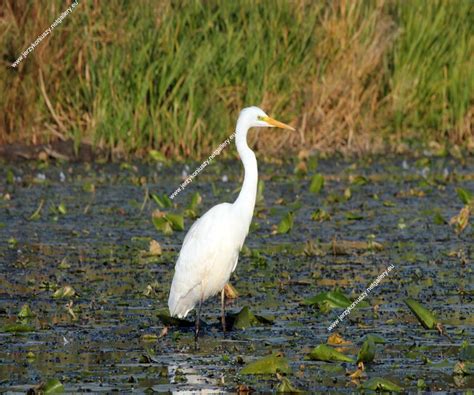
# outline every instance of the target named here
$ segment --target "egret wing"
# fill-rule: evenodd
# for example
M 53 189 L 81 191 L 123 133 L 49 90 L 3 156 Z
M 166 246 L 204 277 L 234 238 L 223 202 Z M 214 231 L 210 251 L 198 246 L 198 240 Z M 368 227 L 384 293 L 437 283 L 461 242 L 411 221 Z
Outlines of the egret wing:
M 212 208 L 193 224 L 185 238 L 176 264 L 174 277 L 170 292 L 169 303 L 171 313 L 180 316 L 184 316 L 194 307 L 201 297 L 206 298 L 218 291 L 220 282 L 226 275 L 230 275 L 232 267 L 238 255 L 239 247 L 231 235 L 232 229 L 228 223 L 231 207 L 229 203 L 223 203 Z M 200 288 L 203 283 L 204 291 Z M 225 268 L 228 261 L 229 268 Z M 207 293 L 202 296 L 201 291 Z

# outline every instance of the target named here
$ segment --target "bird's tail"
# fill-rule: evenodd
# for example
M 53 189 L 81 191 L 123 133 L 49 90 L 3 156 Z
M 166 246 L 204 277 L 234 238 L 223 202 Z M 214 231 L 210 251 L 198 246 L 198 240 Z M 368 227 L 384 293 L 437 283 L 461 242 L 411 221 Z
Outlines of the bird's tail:
M 180 287 L 175 285 L 175 282 L 173 281 L 168 301 L 168 305 L 171 316 L 175 317 L 182 318 L 186 317 L 189 312 L 195 307 L 196 301 L 196 297 L 194 294 L 193 289 L 185 295 L 183 295 L 176 290 Z M 199 301 L 199 295 L 197 299 Z

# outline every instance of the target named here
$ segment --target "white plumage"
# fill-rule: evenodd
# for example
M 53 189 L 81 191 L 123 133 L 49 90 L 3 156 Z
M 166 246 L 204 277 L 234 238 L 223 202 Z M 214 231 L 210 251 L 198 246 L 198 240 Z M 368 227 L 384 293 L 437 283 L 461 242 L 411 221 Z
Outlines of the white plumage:
M 183 318 L 199 303 L 222 291 L 222 315 L 223 325 L 225 330 L 224 311 L 224 298 L 223 289 L 237 265 L 239 253 L 247 236 L 252 218 L 256 198 L 258 177 L 257 162 L 254 154 L 247 144 L 247 133 L 250 127 L 277 127 L 294 130 L 293 128 L 269 117 L 259 107 L 250 107 L 242 110 L 239 116 L 236 127 L 236 145 L 245 169 L 244 183 L 237 199 L 233 204 L 225 203 L 214 206 L 193 224 L 185 238 L 175 268 L 175 272 L 169 296 L 168 304 L 171 315 Z
M 212 208 L 193 224 L 185 238 L 182 247 L 176 266 L 169 298 L 169 304 L 170 314 L 181 318 L 185 317 L 201 299 L 205 300 L 221 291 L 229 279 L 236 266 L 239 252 L 247 233 L 242 231 L 237 232 L 220 219 L 227 218 L 233 222 L 239 221 L 239 217 L 230 203 L 222 203 Z

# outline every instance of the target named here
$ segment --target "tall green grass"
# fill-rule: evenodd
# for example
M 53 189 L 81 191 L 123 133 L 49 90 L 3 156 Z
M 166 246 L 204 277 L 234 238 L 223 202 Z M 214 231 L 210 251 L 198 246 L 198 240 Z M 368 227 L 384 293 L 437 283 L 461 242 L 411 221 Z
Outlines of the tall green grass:
M 0 72 L 1 105 L 4 111 L 0 116 L 0 142 L 45 142 L 60 138 L 72 138 L 76 143 L 89 142 L 107 151 L 111 155 L 143 155 L 152 147 L 171 157 L 203 157 L 231 133 L 239 108 L 256 103 L 281 119 L 297 125 L 300 133 L 291 136 L 260 133 L 255 143 L 263 151 L 277 150 L 285 144 L 295 148 L 364 152 L 395 149 L 398 144 L 409 142 L 423 145 L 433 141 L 440 143 L 469 144 L 472 134 L 469 115 L 473 107 L 473 65 L 472 2 L 415 0 L 408 2 L 380 1 L 354 2 L 348 1 L 324 2 L 281 0 L 197 1 L 141 0 L 132 3 L 115 0 L 104 3 L 84 0 L 14 71 L 7 67 L 66 7 L 58 0 L 43 5 L 6 0 L 6 10 L 0 18 L 4 33 L 0 33 L 3 67 Z M 41 89 L 39 74 L 43 76 L 45 91 Z
M 393 6 L 393 12 L 399 31 L 391 56 L 393 64 L 389 82 L 391 91 L 394 114 L 394 127 L 412 139 L 424 141 L 431 139 L 441 141 L 445 139 L 457 143 L 464 141 L 473 134 L 473 130 L 464 126 L 469 110 L 473 106 L 474 78 L 474 3 L 470 1 L 419 1 L 399 2 Z

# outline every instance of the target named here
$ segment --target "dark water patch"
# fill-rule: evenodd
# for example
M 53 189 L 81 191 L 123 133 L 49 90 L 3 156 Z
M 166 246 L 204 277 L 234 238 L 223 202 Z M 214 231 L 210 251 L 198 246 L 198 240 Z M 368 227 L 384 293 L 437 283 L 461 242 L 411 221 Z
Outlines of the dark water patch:
M 312 172 L 303 177 L 295 175 L 292 167 L 263 164 L 259 167 L 266 184 L 240 262 L 231 280 L 241 296 L 228 304 L 228 312 L 238 313 L 246 305 L 255 316 L 271 317 L 273 324 L 263 323 L 222 334 L 218 298 L 208 301 L 203 308 L 204 325 L 198 351 L 194 349 L 193 328 L 171 328 L 165 336 L 157 313 L 165 309 L 174 265 L 185 232 L 174 231 L 169 237 L 157 232 L 150 218 L 158 206 L 146 193 L 169 194 L 181 183 L 185 165 L 59 165 L 17 164 L 0 169 L 0 219 L 0 329 L 12 325 L 29 325 L 30 331 L 0 331 L 0 387 L 21 392 L 51 378 L 58 378 L 68 391 L 198 391 L 235 391 L 239 385 L 262 391 L 275 390 L 283 381 L 275 374 L 256 376 L 239 374 L 245 365 L 274 353 L 283 353 L 293 372 L 286 377 L 300 390 L 352 392 L 369 379 L 384 378 L 412 392 L 420 388 L 421 379 L 429 390 L 474 389 L 473 376 L 452 375 L 464 341 L 472 344 L 474 332 L 473 229 L 470 224 L 458 235 L 447 222 L 464 207 L 455 190 L 460 187 L 474 192 L 474 164 L 471 160 L 462 165 L 444 158 L 416 162 L 398 159 L 369 162 L 320 161 L 316 171 L 324 176 L 324 186 L 311 190 Z M 183 213 L 197 190 L 204 200 L 195 207 L 199 215 L 216 203 L 235 199 L 241 180 L 241 165 L 216 162 L 175 198 L 176 212 Z M 307 358 L 313 348 L 326 342 L 335 331 L 351 344 L 338 350 L 355 359 L 368 334 L 383 336 L 385 344 L 376 344 L 374 361 L 367 362 L 360 380 L 349 377 L 358 369 L 356 363 L 313 361 Z M 340 320 L 331 332 L 327 329 L 344 311 L 343 306 L 326 309 L 324 304 L 307 305 L 302 302 L 323 292 L 341 292 L 352 303 L 391 265 L 395 266 L 367 296 L 362 304 Z M 409 297 L 420 302 L 442 322 L 449 337 L 424 328 L 403 301 Z M 287 232 L 277 232 L 280 221 L 291 210 L 293 225 Z M 149 254 L 150 240 L 158 240 L 163 254 Z M 329 216 L 311 220 L 317 208 L 323 208 Z M 17 317 L 26 303 L 34 316 Z M 59 297 L 56 291 L 72 288 L 74 293 Z M 185 216 L 184 223 L 187 230 L 193 221 Z M 39 214 L 31 218 L 43 201 Z

